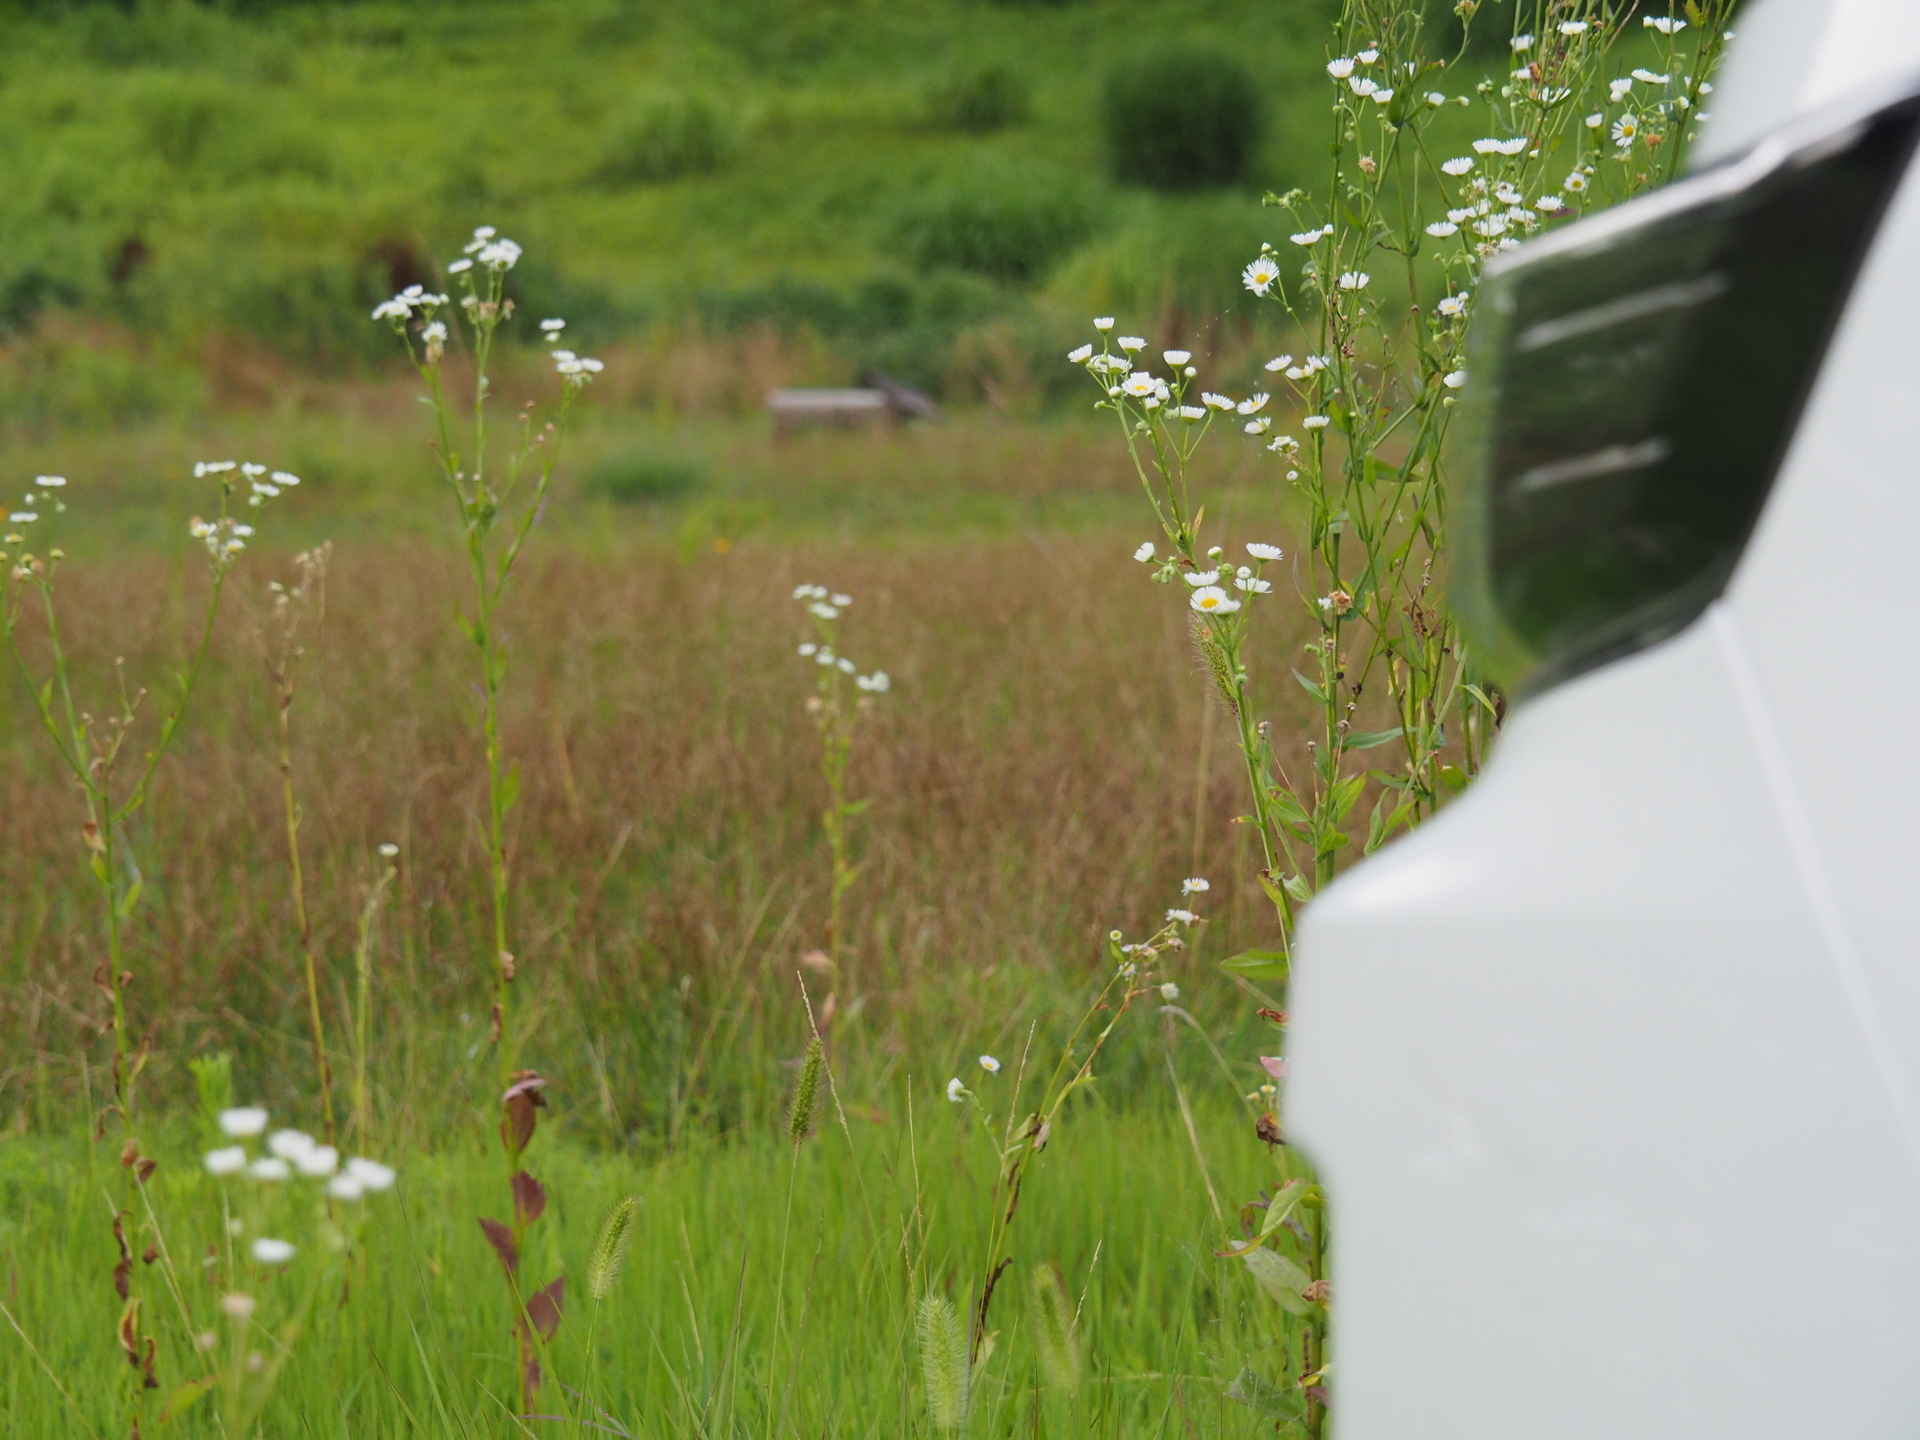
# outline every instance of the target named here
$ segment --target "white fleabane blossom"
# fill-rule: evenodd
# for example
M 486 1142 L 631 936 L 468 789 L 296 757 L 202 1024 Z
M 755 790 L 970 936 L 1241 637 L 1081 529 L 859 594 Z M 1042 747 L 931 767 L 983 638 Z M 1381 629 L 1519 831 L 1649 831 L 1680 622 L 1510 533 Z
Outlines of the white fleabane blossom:
M 1309 247 L 1319 242 L 1322 237 L 1322 232 L 1318 229 L 1292 234 L 1290 238 L 1294 244 L 1304 247 Z
M 370 315 L 373 320 L 407 320 L 411 314 L 411 307 L 401 300 L 391 299 L 377 305 Z
M 1309 429 L 1321 429 L 1327 427 L 1330 423 L 1330 417 L 1323 415 L 1311 415 L 1303 418 L 1302 423 L 1303 427 Z
M 1193 911 L 1180 908 L 1170 908 L 1165 913 L 1166 921 L 1179 923 L 1189 926 L 1195 923 L 1196 917 Z
M 264 1265 L 279 1265 L 289 1262 L 296 1252 L 296 1247 L 291 1243 L 284 1240 L 267 1237 L 261 1237 L 253 1242 L 251 1252 L 255 1261 Z
M 1563 189 L 1570 193 L 1577 194 L 1583 193 L 1587 190 L 1589 182 L 1585 174 L 1579 171 L 1574 171 L 1569 174 L 1563 183 Z
M 1670 82 L 1671 76 L 1654 72 L 1649 69 L 1643 67 L 1634 69 L 1631 73 L 1635 79 L 1645 83 L 1664 85 Z
M 1466 175 L 1474 168 L 1475 162 L 1472 157 L 1456 157 L 1443 162 L 1440 168 L 1448 175 L 1457 177 Z
M 1283 354 L 1264 363 L 1263 369 L 1270 373 L 1283 371 L 1293 363 L 1293 357 L 1289 354 Z
M 1144 349 L 1147 343 L 1144 338 L 1135 336 L 1120 336 L 1116 342 L 1119 347 L 1130 355 Z
M 1192 610 L 1205 614 L 1230 614 L 1240 609 L 1240 602 L 1231 599 L 1224 590 L 1210 584 L 1195 591 L 1190 600 Z
M 1352 93 L 1359 97 L 1364 98 L 1371 95 L 1380 88 L 1377 82 L 1368 77 L 1362 76 L 1354 76 L 1347 81 L 1348 87 Z
M 1337 280 L 1338 287 L 1343 290 L 1353 291 L 1365 288 L 1370 282 L 1370 275 L 1366 272 L 1356 271 L 1342 273 Z
M 1175 983 L 1170 981 L 1162 984 L 1159 988 L 1163 1000 L 1170 1003 L 1178 1000 L 1180 993 L 1179 986 Z
M 1104 332 L 1111 330 L 1115 323 L 1114 317 L 1096 317 L 1092 322 L 1093 326 L 1097 331 Z
M 1229 411 L 1235 409 L 1235 403 L 1230 396 L 1211 392 L 1202 392 L 1202 401 L 1208 408 L 1223 411 Z
M 1615 145 L 1622 151 L 1630 150 L 1638 135 L 1638 125 L 1636 116 L 1629 114 L 1624 116 L 1613 125 L 1610 133 Z
M 356 1180 L 369 1192 L 380 1192 L 389 1188 L 395 1183 L 396 1173 L 392 1167 L 364 1157 L 354 1157 L 347 1162 L 346 1173 Z
M 1450 221 L 1439 221 L 1428 224 L 1425 228 L 1427 234 L 1436 238 L 1448 238 L 1458 232 L 1458 225 Z
M 237 1145 L 209 1151 L 204 1158 L 204 1166 L 210 1174 L 221 1177 L 237 1174 L 246 1167 L 247 1155 L 243 1147 Z
M 966 1099 L 969 1093 L 963 1083 L 956 1077 L 949 1080 L 945 1091 L 947 1100 L 956 1104 L 961 1103 Z
M 1190 352 L 1183 350 L 1169 350 L 1163 352 L 1163 359 L 1171 366 L 1178 367 L 1185 366 L 1191 358 Z
M 365 1187 L 360 1181 L 350 1174 L 343 1173 L 332 1178 L 326 1187 L 326 1193 L 332 1198 L 348 1202 L 356 1202 L 363 1198 Z
M 1686 21 L 1670 17 L 1643 16 L 1643 27 L 1657 30 L 1663 34 L 1671 36 L 1688 27 Z
M 8 512 L 8 523 L 21 524 L 30 524 L 36 522 L 39 517 L 38 513 L 30 510 Z
M 1436 303 L 1435 309 L 1439 314 L 1449 317 L 1455 317 L 1463 314 L 1466 308 L 1466 295 L 1449 295 Z
M 1184 880 L 1182 886 L 1183 894 L 1190 895 L 1210 891 L 1210 884 L 1206 879 L 1198 877 L 1191 877 Z
M 1134 398 L 1143 398 L 1155 395 L 1160 382 L 1148 372 L 1134 372 L 1120 386 L 1122 393 Z
M 1252 415 L 1263 409 L 1270 399 L 1270 395 L 1263 393 L 1257 393 L 1239 404 L 1236 408 L 1239 414 L 1246 415 Z
M 1369 97 L 1378 105 L 1384 106 L 1391 101 L 1395 93 L 1393 88 L 1376 88 Z
M 317 1147 L 313 1138 L 304 1132 L 292 1129 L 284 1129 L 275 1132 L 268 1140 L 267 1145 L 270 1152 L 281 1159 L 291 1161 L 311 1152 Z
M 1523 53 L 1531 49 L 1535 38 L 1531 33 L 1525 33 L 1512 37 L 1511 46 L 1514 53 Z
M 453 261 L 446 267 L 449 274 L 458 274 L 471 270 L 473 263 L 472 258 L 463 257 Z
M 1464 386 L 1468 378 L 1466 370 L 1454 370 L 1443 377 L 1443 384 L 1450 389 L 1458 389 Z
M 849 594 L 835 593 L 829 597 L 832 604 L 843 609 L 851 605 L 853 599 Z
M 1279 267 L 1268 257 L 1260 257 L 1245 267 L 1242 277 L 1244 286 L 1256 295 L 1264 296 L 1279 277 Z
M 797 653 L 803 657 L 810 657 L 814 655 L 819 648 L 815 642 L 803 642 L 797 648 Z
M 1066 356 L 1071 363 L 1082 364 L 1090 358 L 1093 352 L 1093 346 L 1089 343 L 1080 345 Z
M 1545 213 L 1551 213 L 1562 209 L 1565 204 L 1563 197 L 1557 194 L 1539 196 L 1534 203 L 1534 208 Z
M 1326 69 L 1330 77 L 1336 80 L 1346 80 L 1354 73 L 1355 61 L 1350 57 L 1340 57 L 1328 63 Z
M 1559 33 L 1564 36 L 1575 36 L 1585 33 L 1590 27 L 1588 21 L 1566 21 L 1559 24 L 1557 28 Z
M 1272 421 L 1270 416 L 1259 416 L 1246 423 L 1243 427 L 1244 432 L 1250 435 L 1259 435 L 1267 433 L 1271 429 Z
M 890 689 L 890 676 L 885 671 L 875 671 L 870 675 L 856 677 L 856 685 L 862 690 L 869 693 L 887 693 Z
M 823 601 L 815 601 L 807 606 L 808 612 L 823 620 L 833 620 L 839 617 L 840 611 L 835 607 Z
M 1369 47 L 1357 53 L 1356 59 L 1363 65 L 1370 65 L 1376 62 L 1380 56 L 1377 48 Z
M 1193 572 L 1183 575 L 1183 579 L 1190 587 L 1199 588 L 1214 584 L 1220 577 L 1219 569 L 1211 569 L 1203 572 Z
M 45 475 L 35 476 L 34 485 L 41 488 L 61 488 L 66 486 L 68 482 L 64 476 Z
M 263 1133 L 268 1122 L 268 1112 L 262 1107 L 240 1107 L 223 1110 L 218 1117 L 218 1126 L 225 1135 L 236 1138 L 255 1137 Z
M 1445 104 L 1447 97 L 1443 92 L 1434 91 L 1426 94 L 1424 98 L 1430 107 L 1439 108 Z
M 1517 155 L 1526 148 L 1528 142 L 1525 137 L 1514 137 L 1509 139 L 1485 138 L 1473 141 L 1471 146 L 1479 155 L 1498 154 L 1505 156 Z
M 1148 562 L 1154 559 L 1156 552 L 1154 542 L 1148 541 L 1141 544 L 1133 553 L 1133 558 L 1139 562 Z
M 1282 550 L 1277 546 L 1262 542 L 1249 542 L 1245 547 L 1247 553 L 1262 561 L 1272 561 L 1282 558 Z
M 835 663 L 837 668 L 843 673 L 851 675 L 855 673 L 857 668 L 853 661 L 845 657 L 839 657 Z
M 989 1054 L 983 1054 L 978 1057 L 978 1064 L 989 1073 L 998 1073 L 1001 1068 L 1001 1063 L 993 1056 Z
M 1204 406 L 1183 405 L 1179 407 L 1177 413 L 1180 419 L 1189 423 L 1198 422 L 1206 418 L 1208 411 Z
M 292 1173 L 286 1159 L 270 1156 L 256 1160 L 249 1166 L 248 1173 L 255 1179 L 271 1182 L 279 1182 L 288 1179 Z

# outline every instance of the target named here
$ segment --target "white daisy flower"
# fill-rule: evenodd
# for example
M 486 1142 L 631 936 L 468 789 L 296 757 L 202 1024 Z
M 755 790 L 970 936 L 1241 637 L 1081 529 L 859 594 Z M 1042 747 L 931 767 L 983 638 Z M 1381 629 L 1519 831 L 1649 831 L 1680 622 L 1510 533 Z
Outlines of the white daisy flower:
M 967 1089 L 956 1076 L 950 1080 L 946 1088 L 946 1098 L 953 1103 L 962 1103 L 967 1097 L 969 1093 Z
M 1093 350 L 1091 343 L 1081 345 L 1069 353 L 1067 357 L 1071 363 L 1082 364 L 1091 357 Z
M 1436 91 L 1427 93 L 1424 97 L 1430 107 L 1437 108 L 1443 106 L 1447 98 L 1444 93 Z
M 1551 213 L 1564 208 L 1565 203 L 1563 197 L 1557 194 L 1539 196 L 1534 203 L 1534 208 L 1542 212 Z
M 1258 435 L 1266 433 L 1271 427 L 1271 417 L 1265 416 L 1259 416 L 1243 426 L 1244 432 L 1250 435 Z
M 1450 372 L 1443 377 L 1443 384 L 1449 389 L 1458 389 L 1464 386 L 1467 381 L 1467 372 L 1463 369 Z
M 1474 168 L 1475 162 L 1472 157 L 1456 157 L 1443 162 L 1440 168 L 1448 175 L 1457 177 L 1465 175 Z
M 890 676 L 885 671 L 875 671 L 871 675 L 858 677 L 855 684 L 861 689 L 869 693 L 887 693 L 890 689 Z
M 222 1133 L 230 1137 L 243 1138 L 255 1137 L 263 1133 L 268 1122 L 268 1112 L 262 1107 L 240 1107 L 220 1111 L 217 1122 Z
M 1585 33 L 1590 27 L 1588 21 L 1568 21 L 1558 24 L 1558 33 L 1564 36 L 1575 36 Z
M 1431 223 L 1425 227 L 1426 233 L 1437 238 L 1447 238 L 1457 233 L 1459 225 L 1450 221 L 1441 221 Z
M 1182 887 L 1183 894 L 1190 895 L 1210 891 L 1210 885 L 1207 879 L 1196 877 L 1184 879 Z
M 1189 423 L 1197 422 L 1205 419 L 1209 411 L 1203 406 L 1180 406 L 1177 412 L 1180 419 Z
M 1353 291 L 1365 288 L 1370 282 L 1370 275 L 1365 272 L 1343 272 L 1338 278 L 1337 284 L 1341 290 Z
M 1321 429 L 1327 427 L 1330 423 L 1330 417 L 1323 415 L 1311 415 L 1303 418 L 1302 423 L 1303 427 L 1309 429 Z
M 1631 72 L 1634 79 L 1647 83 L 1664 85 L 1670 82 L 1670 75 L 1657 73 L 1645 68 L 1636 68 Z
M 1614 144 L 1622 150 L 1629 150 L 1638 136 L 1638 125 L 1636 116 L 1629 114 L 1614 123 L 1610 131 Z
M 396 1173 L 392 1167 L 364 1157 L 354 1157 L 347 1162 L 346 1173 L 359 1182 L 369 1192 L 385 1191 L 395 1183 Z
M 1114 317 L 1098 317 L 1092 320 L 1093 327 L 1098 331 L 1103 332 L 1111 330 L 1115 323 Z
M 1149 562 L 1155 558 L 1156 550 L 1154 543 L 1150 541 L 1141 544 L 1133 553 L 1133 558 L 1139 562 Z
M 1235 409 L 1235 403 L 1230 396 L 1209 392 L 1203 392 L 1202 399 L 1207 407 L 1214 410 L 1229 411 Z
M 1263 409 L 1270 399 L 1270 395 L 1263 393 L 1257 393 L 1248 399 L 1239 403 L 1236 409 L 1240 415 L 1252 415 Z
M 548 318 L 539 321 L 539 328 L 544 334 L 556 335 L 565 328 L 567 322 L 560 318 Z
M 1596 112 L 1585 117 L 1584 123 L 1588 129 L 1599 129 L 1604 123 L 1605 118 L 1603 114 Z
M 1356 76 L 1349 79 L 1347 83 L 1351 92 L 1359 97 L 1364 98 L 1372 94 L 1380 88 L 1377 82 L 1365 76 Z
M 1686 21 L 1669 17 L 1648 16 L 1643 18 L 1643 27 L 1655 29 L 1663 34 L 1671 36 L 1686 28 Z
M 288 1241 L 267 1237 L 261 1237 L 252 1243 L 251 1252 L 255 1261 L 264 1265 L 279 1265 L 289 1262 L 296 1252 L 296 1247 Z
M 365 1187 L 360 1181 L 350 1174 L 340 1174 L 332 1178 L 326 1187 L 326 1193 L 332 1198 L 348 1202 L 356 1202 L 363 1198 Z
M 1523 53 L 1531 49 L 1535 38 L 1531 33 L 1525 33 L 1512 37 L 1511 46 L 1514 53 Z
M 1245 267 L 1242 278 L 1244 286 L 1257 295 L 1264 296 L 1279 277 L 1279 267 L 1271 260 L 1263 256 Z
M 210 1174 L 222 1177 L 239 1173 L 247 1165 L 247 1155 L 244 1148 L 238 1145 L 209 1151 L 204 1158 L 204 1166 Z
M 279 1182 L 288 1179 L 292 1172 L 286 1160 L 270 1156 L 256 1160 L 248 1168 L 248 1173 L 255 1179 L 271 1182 Z
M 1231 599 L 1224 590 L 1216 586 L 1206 586 L 1194 592 L 1190 600 L 1192 610 L 1205 614 L 1230 614 L 1240 609 L 1240 602 Z
M 1133 336 L 1121 336 L 1116 342 L 1121 349 L 1130 355 L 1143 349 L 1147 343 L 1144 338 Z
M 1317 243 L 1322 237 L 1322 232 L 1317 229 L 1293 234 L 1289 237 L 1295 244 L 1304 247 L 1309 247 Z
M 1200 572 L 1193 572 L 1185 574 L 1182 578 L 1190 587 L 1199 588 L 1214 584 L 1221 577 L 1218 568 Z
M 1167 921 L 1191 926 L 1197 918 L 1192 911 L 1179 908 L 1167 909 L 1165 917 Z
M 1466 308 L 1466 296 L 1462 294 L 1446 296 L 1436 303 L 1436 312 L 1446 317 L 1455 317 L 1464 313 Z
M 1191 358 L 1190 352 L 1183 350 L 1169 350 L 1163 352 L 1163 358 L 1170 366 L 1177 367 L 1185 366 Z
M 1263 542 L 1251 542 L 1245 545 L 1246 552 L 1262 561 L 1273 561 L 1282 558 L 1282 551 L 1279 547 Z
M 851 595 L 836 593 L 830 597 L 831 603 L 838 607 L 844 608 L 851 605 L 852 599 Z
M 1180 993 L 1178 985 L 1173 982 L 1165 982 L 1159 988 L 1163 1000 L 1170 1003 L 1178 1000 Z
M 36 477 L 34 483 L 37 487 L 46 488 L 60 488 L 66 486 L 68 482 L 64 476 L 41 475 Z
M 993 1056 L 989 1054 L 983 1054 L 978 1057 L 978 1064 L 989 1073 L 998 1073 L 1001 1068 L 1001 1063 Z
M 1283 354 L 1265 363 L 1263 369 L 1270 373 L 1282 371 L 1293 364 L 1293 357 L 1289 354 Z
M 1562 188 L 1570 193 L 1577 194 L 1583 193 L 1587 190 L 1589 182 L 1585 174 L 1579 171 L 1574 171 L 1569 174 L 1564 182 Z
M 1378 88 L 1371 93 L 1370 98 L 1378 105 L 1385 105 L 1390 102 L 1396 92 L 1391 88 Z
M 1329 62 L 1326 67 L 1327 72 L 1334 80 L 1344 80 L 1349 78 L 1353 73 L 1355 66 L 1355 60 L 1349 57 L 1342 57 Z
M 1234 581 L 1235 587 L 1244 592 L 1262 594 L 1271 592 L 1272 586 L 1270 582 L 1256 577 L 1246 576 L 1238 576 Z
M 1361 65 L 1371 65 L 1379 59 L 1379 52 L 1376 48 L 1370 47 L 1359 52 L 1356 57 Z

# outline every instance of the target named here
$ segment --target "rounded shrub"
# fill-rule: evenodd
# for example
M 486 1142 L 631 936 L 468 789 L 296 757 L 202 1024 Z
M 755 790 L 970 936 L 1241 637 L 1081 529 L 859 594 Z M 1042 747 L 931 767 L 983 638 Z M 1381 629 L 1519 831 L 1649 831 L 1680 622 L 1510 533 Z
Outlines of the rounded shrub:
M 1020 76 L 1001 65 L 988 65 L 956 71 L 930 89 L 927 99 L 929 121 L 935 128 L 973 134 L 991 133 L 1026 121 L 1032 112 L 1029 88 Z
M 1035 281 L 1092 235 L 1098 216 L 1097 196 L 1085 183 L 1063 172 L 996 164 L 940 183 L 902 203 L 894 223 L 895 238 L 922 267 L 947 267 L 1013 283 Z
M 1146 52 L 1116 66 L 1107 76 L 1103 97 L 1103 126 L 1115 176 L 1121 181 L 1170 192 L 1236 184 L 1247 179 L 1260 143 L 1264 113 L 1254 76 L 1238 58 L 1224 51 L 1190 46 Z

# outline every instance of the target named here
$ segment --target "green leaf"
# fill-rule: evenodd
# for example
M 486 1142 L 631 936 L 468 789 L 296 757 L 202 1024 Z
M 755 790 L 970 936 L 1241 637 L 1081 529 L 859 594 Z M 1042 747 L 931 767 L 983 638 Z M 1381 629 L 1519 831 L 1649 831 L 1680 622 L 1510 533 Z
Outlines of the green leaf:
M 1298 1317 L 1312 1313 L 1313 1305 L 1300 1294 L 1311 1282 L 1310 1276 L 1300 1265 L 1265 1246 L 1259 1246 L 1240 1257 L 1260 1287 L 1285 1310 Z
M 97 852 L 89 857 L 90 868 L 97 881 L 104 885 L 108 882 L 108 873 L 104 856 Z
M 1290 792 L 1276 789 L 1269 791 L 1270 807 L 1284 822 L 1294 825 L 1305 826 L 1311 823 L 1309 813 Z
M 144 886 L 143 878 L 136 874 L 132 879 L 118 905 L 118 916 L 123 921 L 130 915 L 141 896 Z
M 1355 733 L 1345 737 L 1344 746 L 1348 749 L 1370 749 L 1397 738 L 1403 734 L 1403 728 L 1397 726 L 1387 730 Z
M 1289 877 L 1283 882 L 1287 893 L 1301 903 L 1305 903 L 1311 899 L 1312 893 L 1304 877 L 1297 874 Z
M 499 811 L 503 817 L 513 808 L 519 798 L 521 773 L 518 761 L 510 765 L 500 785 Z
M 1258 949 L 1249 949 L 1221 962 L 1221 969 L 1257 982 L 1282 983 L 1288 979 L 1290 967 L 1286 952 Z
M 870 808 L 872 802 L 870 798 L 854 802 L 849 802 L 843 807 L 845 815 L 850 818 L 859 816 L 864 813 Z
M 168 1398 L 161 1412 L 159 1423 L 165 1425 L 177 1418 L 203 1396 L 211 1391 L 218 1383 L 218 1376 L 206 1376 L 185 1382 L 176 1387 Z
M 1312 1182 L 1302 1178 L 1295 1178 L 1287 1183 L 1272 1199 L 1269 1203 L 1259 1238 L 1263 1240 L 1282 1225 L 1306 1194 Z
M 1320 703 L 1325 704 L 1327 700 L 1326 693 L 1322 687 L 1294 667 L 1292 673 L 1301 686 Z
M 1366 781 L 1364 773 L 1341 778 L 1331 787 L 1327 799 L 1327 810 L 1330 823 L 1336 825 L 1344 822 L 1363 792 Z
M 1440 767 L 1438 777 L 1442 786 L 1451 792 L 1457 794 L 1464 790 L 1471 779 L 1459 766 L 1448 764 Z

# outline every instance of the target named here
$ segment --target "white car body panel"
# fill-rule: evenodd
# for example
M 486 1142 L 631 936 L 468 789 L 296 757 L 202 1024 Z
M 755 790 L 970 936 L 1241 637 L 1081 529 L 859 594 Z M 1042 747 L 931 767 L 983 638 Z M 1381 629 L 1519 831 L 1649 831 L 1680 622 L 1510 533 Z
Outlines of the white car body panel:
M 1913 561 L 1920 537 L 1920 168 L 1905 177 L 1874 242 L 1760 521 L 1723 597 L 1679 636 L 1554 688 L 1514 709 L 1482 780 L 1439 818 L 1342 877 L 1306 914 L 1292 988 L 1288 1133 L 1322 1169 L 1333 1216 L 1335 1430 L 1340 1440 L 1850 1437 L 1920 1435 L 1920 783 L 1920 668 Z M 1714 145 L 1723 155 L 1862 82 L 1920 71 L 1920 3 L 1771 3 L 1749 7 L 1717 101 Z

